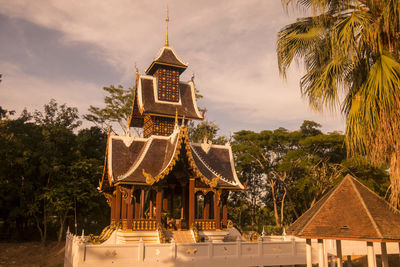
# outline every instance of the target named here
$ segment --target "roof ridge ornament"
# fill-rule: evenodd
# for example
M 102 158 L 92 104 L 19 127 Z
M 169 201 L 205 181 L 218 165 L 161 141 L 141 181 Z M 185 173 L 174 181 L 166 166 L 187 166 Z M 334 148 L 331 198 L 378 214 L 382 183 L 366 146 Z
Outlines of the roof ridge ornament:
M 163 46 L 168 47 L 169 47 L 168 29 L 169 17 L 169 13 L 168 4 L 167 7 L 167 12 L 165 22 L 166 20 L 166 34 L 165 45 Z
M 205 135 L 203 139 L 203 142 L 201 143 L 201 147 L 203 151 L 204 151 L 207 155 L 211 147 L 212 143 L 212 142 L 210 139 L 209 141 L 206 135 Z

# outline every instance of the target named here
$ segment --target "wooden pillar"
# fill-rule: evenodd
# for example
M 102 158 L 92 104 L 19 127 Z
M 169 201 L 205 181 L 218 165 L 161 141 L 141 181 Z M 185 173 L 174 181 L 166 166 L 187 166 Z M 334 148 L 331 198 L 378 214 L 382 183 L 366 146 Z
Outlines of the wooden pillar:
M 325 267 L 325 263 L 324 261 L 325 257 L 324 248 L 324 244 L 323 239 L 318 239 L 318 266 L 321 267 Z
M 203 219 L 209 219 L 210 209 L 210 194 L 206 194 L 204 197 L 204 206 L 203 215 Z
M 311 241 L 313 240 L 309 239 L 306 239 L 306 266 L 308 267 L 312 267 L 312 245 Z
M 227 197 L 225 197 L 223 198 L 222 207 L 222 224 L 223 228 L 226 228 L 227 226 L 227 218 L 228 214 L 227 201 Z
M 335 267 L 336 266 L 335 261 L 335 257 L 334 256 L 330 256 L 330 267 Z
M 351 255 L 350 257 L 350 255 L 347 255 L 347 262 L 346 266 L 348 267 L 352 267 Z
M 144 217 L 144 211 L 145 193 L 144 189 L 141 190 L 140 203 L 140 218 L 143 219 Z
M 132 190 L 129 194 L 130 194 L 128 198 L 127 211 L 127 227 L 128 229 L 132 229 L 133 215 L 133 206 L 132 202 L 133 198 L 132 193 L 133 195 L 133 189 Z
M 156 220 L 159 226 L 161 224 L 161 220 L 162 206 L 162 193 L 161 188 L 158 188 L 156 195 Z
M 135 219 L 140 219 L 140 198 L 141 198 L 140 194 L 136 194 L 135 197 Z
M 195 201 L 194 196 L 195 198 L 194 191 L 195 178 L 190 178 L 189 181 L 189 216 L 188 221 L 189 227 L 191 227 L 195 220 Z
M 154 214 L 153 213 L 153 201 L 150 195 L 149 211 L 149 215 L 150 219 L 153 219 Z
M 111 205 L 111 213 L 110 224 L 112 224 L 116 222 L 115 216 L 116 204 L 116 197 L 113 192 L 112 196 Z
M 342 249 L 341 240 L 336 240 L 336 253 L 337 251 L 336 255 L 337 255 L 336 257 L 337 267 L 343 267 L 342 254 Z
M 174 189 L 171 195 L 170 211 L 171 216 L 173 219 L 174 215 L 174 196 L 175 192 Z
M 367 253 L 368 263 L 368 267 L 376 267 L 376 257 L 374 251 L 373 242 L 367 242 Z
M 387 249 L 386 242 L 381 242 L 381 253 L 382 263 L 382 267 L 389 267 L 388 260 Z
M 168 211 L 168 191 L 166 190 L 165 189 L 163 198 L 162 203 L 162 210 L 167 211 Z
M 182 188 L 181 203 L 181 219 L 184 219 L 185 217 L 185 211 L 186 199 L 186 195 L 185 188 L 182 184 Z
M 220 199 L 219 200 L 220 196 L 218 190 L 216 194 L 214 194 L 214 216 L 216 223 L 216 229 L 220 229 L 220 209 L 219 205 Z
M 121 214 L 121 193 L 119 189 L 119 187 L 117 187 L 116 193 L 116 197 L 115 214 L 115 219 L 116 223 L 118 223 L 120 222 Z
M 123 230 L 126 230 L 127 228 L 127 205 L 126 200 L 123 196 L 122 198 L 121 205 L 121 216 L 122 226 Z

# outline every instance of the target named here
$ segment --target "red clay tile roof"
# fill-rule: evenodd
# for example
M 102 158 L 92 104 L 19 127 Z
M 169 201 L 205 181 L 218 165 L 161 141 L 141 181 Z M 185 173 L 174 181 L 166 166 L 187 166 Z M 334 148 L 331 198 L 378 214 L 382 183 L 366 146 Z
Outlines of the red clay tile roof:
M 171 47 L 163 47 L 148 69 L 146 70 L 146 74 L 151 75 L 156 71 L 157 65 L 169 66 L 177 68 L 181 74 L 188 66 L 189 65 L 185 64 L 182 60 L 180 60 L 174 51 Z
M 207 184 L 211 184 L 216 177 L 218 181 L 215 186 L 220 188 L 235 189 L 244 189 L 236 176 L 232 153 L 230 146 L 211 145 L 207 153 L 202 149 L 200 144 L 193 144 L 188 142 L 186 129 L 177 127 L 172 135 L 168 137 L 154 136 L 144 139 L 135 139 L 117 136 L 112 136 L 109 138 L 107 158 L 107 171 L 113 183 L 126 183 L 149 184 L 149 181 L 156 182 L 165 177 L 168 173 L 172 171 L 176 161 L 184 158 L 183 162 L 191 162 L 195 165 L 187 166 L 188 170 L 194 167 L 194 176 L 198 177 Z M 181 148 L 186 149 L 187 153 L 181 153 Z
M 348 174 L 342 181 L 299 218 L 288 228 L 287 233 L 302 238 L 341 239 L 345 240 L 382 241 L 400 241 L 400 213 L 397 211 L 393 211 L 389 204 L 375 193 Z

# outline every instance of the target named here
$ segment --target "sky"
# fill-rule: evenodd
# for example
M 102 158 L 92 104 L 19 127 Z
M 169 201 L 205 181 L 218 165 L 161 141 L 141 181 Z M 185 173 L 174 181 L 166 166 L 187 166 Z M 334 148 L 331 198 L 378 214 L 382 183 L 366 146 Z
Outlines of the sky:
M 41 108 L 53 97 L 57 102 L 77 107 L 81 115 L 86 114 L 89 105 L 103 106 L 104 93 L 101 87 L 120 84 L 127 88 L 135 85 L 135 64 L 141 73 L 145 71 L 164 44 L 166 6 L 169 6 L 169 44 L 183 61 L 190 65 L 181 76 L 181 80 L 188 81 L 194 73 L 196 86 L 204 97 L 198 102 L 199 106 L 207 108 L 206 118 L 220 126 L 220 134 L 228 135 L 242 129 L 258 131 L 283 127 L 292 130 L 298 129 L 304 120 L 313 120 L 323 125 L 323 131 L 344 131 L 345 122 L 339 111 L 327 111 L 322 114 L 311 110 L 306 99 L 302 98 L 299 87 L 302 70 L 295 64 L 290 70 L 286 81 L 279 76 L 276 52 L 276 39 L 278 31 L 301 15 L 294 12 L 285 13 L 280 0 L 167 0 L 151 0 L 36 0 L 0 0 L 0 72 L 3 76 L 0 86 L 0 106 L 20 113 L 25 106 L 30 111 Z

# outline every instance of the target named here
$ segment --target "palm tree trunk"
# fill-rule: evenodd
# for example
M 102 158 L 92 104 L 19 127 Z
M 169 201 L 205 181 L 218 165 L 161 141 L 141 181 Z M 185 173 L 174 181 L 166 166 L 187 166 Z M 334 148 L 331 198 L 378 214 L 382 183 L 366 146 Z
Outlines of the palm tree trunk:
M 400 191 L 400 158 L 399 154 L 400 152 L 396 150 L 392 153 L 391 157 L 390 166 L 390 179 L 391 183 L 390 187 L 391 191 L 390 198 L 390 202 L 393 207 L 397 209 L 398 208 L 400 203 L 399 199 Z

